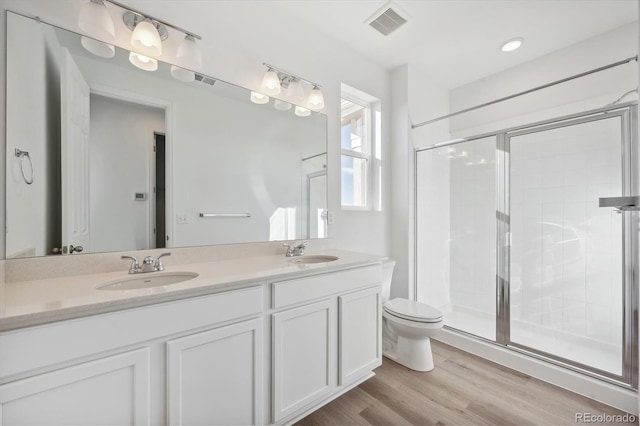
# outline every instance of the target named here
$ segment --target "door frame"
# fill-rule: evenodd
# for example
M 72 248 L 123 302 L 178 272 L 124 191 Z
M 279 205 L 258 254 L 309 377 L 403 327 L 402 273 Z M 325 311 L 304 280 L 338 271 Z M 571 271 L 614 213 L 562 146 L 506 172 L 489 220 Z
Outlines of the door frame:
M 165 99 L 156 98 L 134 93 L 104 85 L 98 84 L 90 87 L 90 93 L 109 98 L 164 110 L 165 114 L 165 132 L 154 131 L 157 133 L 164 133 L 165 137 L 165 210 L 166 219 L 165 228 L 167 240 L 166 241 L 166 248 L 173 247 L 174 228 L 172 219 L 174 216 L 172 199 L 173 189 L 173 103 Z M 148 200 L 148 217 L 154 223 L 150 223 L 147 240 L 150 243 L 154 237 L 152 233 L 155 222 L 155 204 L 151 207 L 151 201 L 155 202 L 155 193 L 152 191 L 154 183 L 150 183 L 150 188 Z M 151 148 L 155 143 L 155 137 L 153 132 L 149 137 L 151 141 Z M 155 155 L 151 151 L 150 156 Z M 155 181 L 150 178 L 149 182 Z M 151 170 L 147 170 L 149 175 Z M 152 194 L 153 200 L 150 199 Z M 155 156 L 153 161 L 155 164 Z

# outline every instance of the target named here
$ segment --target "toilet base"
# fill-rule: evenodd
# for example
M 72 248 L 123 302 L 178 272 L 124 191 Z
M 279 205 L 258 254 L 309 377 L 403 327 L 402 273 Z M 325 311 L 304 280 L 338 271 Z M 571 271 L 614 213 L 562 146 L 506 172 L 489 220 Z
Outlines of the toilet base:
M 396 345 L 383 345 L 383 356 L 414 371 L 427 372 L 434 369 L 433 357 L 429 338 L 417 340 L 415 339 L 407 339 L 399 336 Z
M 397 349 L 397 362 L 413 370 L 424 372 L 431 371 L 434 367 L 433 357 L 430 342 L 430 338 L 422 339 L 408 339 L 398 335 Z

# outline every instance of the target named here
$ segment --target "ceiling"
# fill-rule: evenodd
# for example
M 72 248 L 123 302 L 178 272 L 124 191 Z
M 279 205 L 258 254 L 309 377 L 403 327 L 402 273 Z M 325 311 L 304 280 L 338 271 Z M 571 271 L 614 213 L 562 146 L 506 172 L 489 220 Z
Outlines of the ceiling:
M 377 11 L 388 4 L 388 0 L 118 0 L 124 4 L 202 35 L 211 58 L 228 57 L 242 67 L 242 57 L 266 57 L 278 64 L 287 64 L 286 58 L 295 54 L 303 60 L 309 59 L 307 51 L 303 52 L 300 47 L 318 52 L 323 64 L 331 59 L 330 47 L 338 43 L 388 70 L 407 63 L 423 66 L 434 82 L 446 88 L 454 88 L 528 61 L 543 55 L 638 20 L 638 0 L 395 0 L 390 4 L 407 17 L 409 22 L 386 38 L 366 24 L 367 20 Z M 47 16 L 72 16 L 85 0 L 30 0 L 35 14 L 47 12 Z M 504 53 L 498 49 L 502 42 L 513 37 L 524 37 L 524 45 L 516 52 Z M 24 5 L 23 0 L 5 0 L 7 4 L 16 3 Z
M 408 63 L 421 65 L 429 69 L 431 77 L 447 88 L 456 87 L 627 24 L 638 20 L 638 0 L 395 0 L 391 2 L 383 0 L 276 1 L 282 11 L 293 19 L 304 20 L 310 28 L 342 42 L 371 60 L 389 69 Z M 379 9 L 390 5 L 403 13 L 409 22 L 385 38 L 365 23 Z M 519 50 L 509 53 L 499 51 L 500 43 L 515 37 L 523 37 L 526 41 Z

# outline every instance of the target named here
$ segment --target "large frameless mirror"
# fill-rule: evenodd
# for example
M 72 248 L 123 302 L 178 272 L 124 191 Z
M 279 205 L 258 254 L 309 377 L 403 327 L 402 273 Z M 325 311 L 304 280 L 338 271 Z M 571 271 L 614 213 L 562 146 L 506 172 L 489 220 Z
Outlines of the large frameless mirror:
M 115 47 L 115 56 L 107 59 L 88 52 L 84 47 L 92 41 L 79 35 L 14 13 L 7 13 L 7 217 L 6 258 L 39 256 L 80 251 L 86 253 L 326 237 L 326 214 L 327 198 L 326 175 L 327 117 L 316 112 L 301 118 L 289 110 L 274 109 L 273 102 L 261 105 L 250 102 L 250 91 L 197 73 L 194 81 L 186 82 L 173 78 L 170 64 L 160 62 L 155 73 L 133 67 L 126 50 Z

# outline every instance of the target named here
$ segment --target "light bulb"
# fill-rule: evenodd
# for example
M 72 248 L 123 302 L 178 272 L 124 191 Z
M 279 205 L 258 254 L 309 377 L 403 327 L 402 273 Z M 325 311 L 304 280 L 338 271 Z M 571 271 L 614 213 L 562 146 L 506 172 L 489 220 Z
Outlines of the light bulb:
M 269 96 L 267 96 L 258 92 L 251 91 L 251 93 L 250 98 L 251 102 L 258 104 L 264 104 L 268 103 L 270 99 Z
M 156 56 L 162 55 L 162 44 L 160 36 L 156 27 L 150 20 L 146 19 L 136 25 L 131 38 L 131 45 L 145 55 Z
M 318 86 L 314 86 L 314 88 L 309 95 L 307 105 L 310 109 L 315 110 L 319 110 L 324 108 L 324 98 L 322 92 Z
M 78 25 L 81 30 L 90 35 L 105 41 L 114 41 L 115 37 L 115 30 L 113 21 L 107 10 L 106 6 L 102 0 L 92 0 L 82 5 L 78 18 Z
M 156 71 L 158 67 L 158 62 L 156 59 L 150 58 L 144 55 L 133 52 L 130 52 L 129 61 L 136 67 L 146 71 Z
M 194 37 L 190 35 L 186 35 L 177 48 L 176 58 L 180 64 L 189 69 L 198 70 L 202 67 L 202 53 L 197 45 Z
M 262 86 L 263 92 L 269 95 L 276 95 L 280 93 L 281 89 L 280 80 L 277 73 L 273 69 L 269 68 L 267 72 L 264 75 L 262 82 Z

